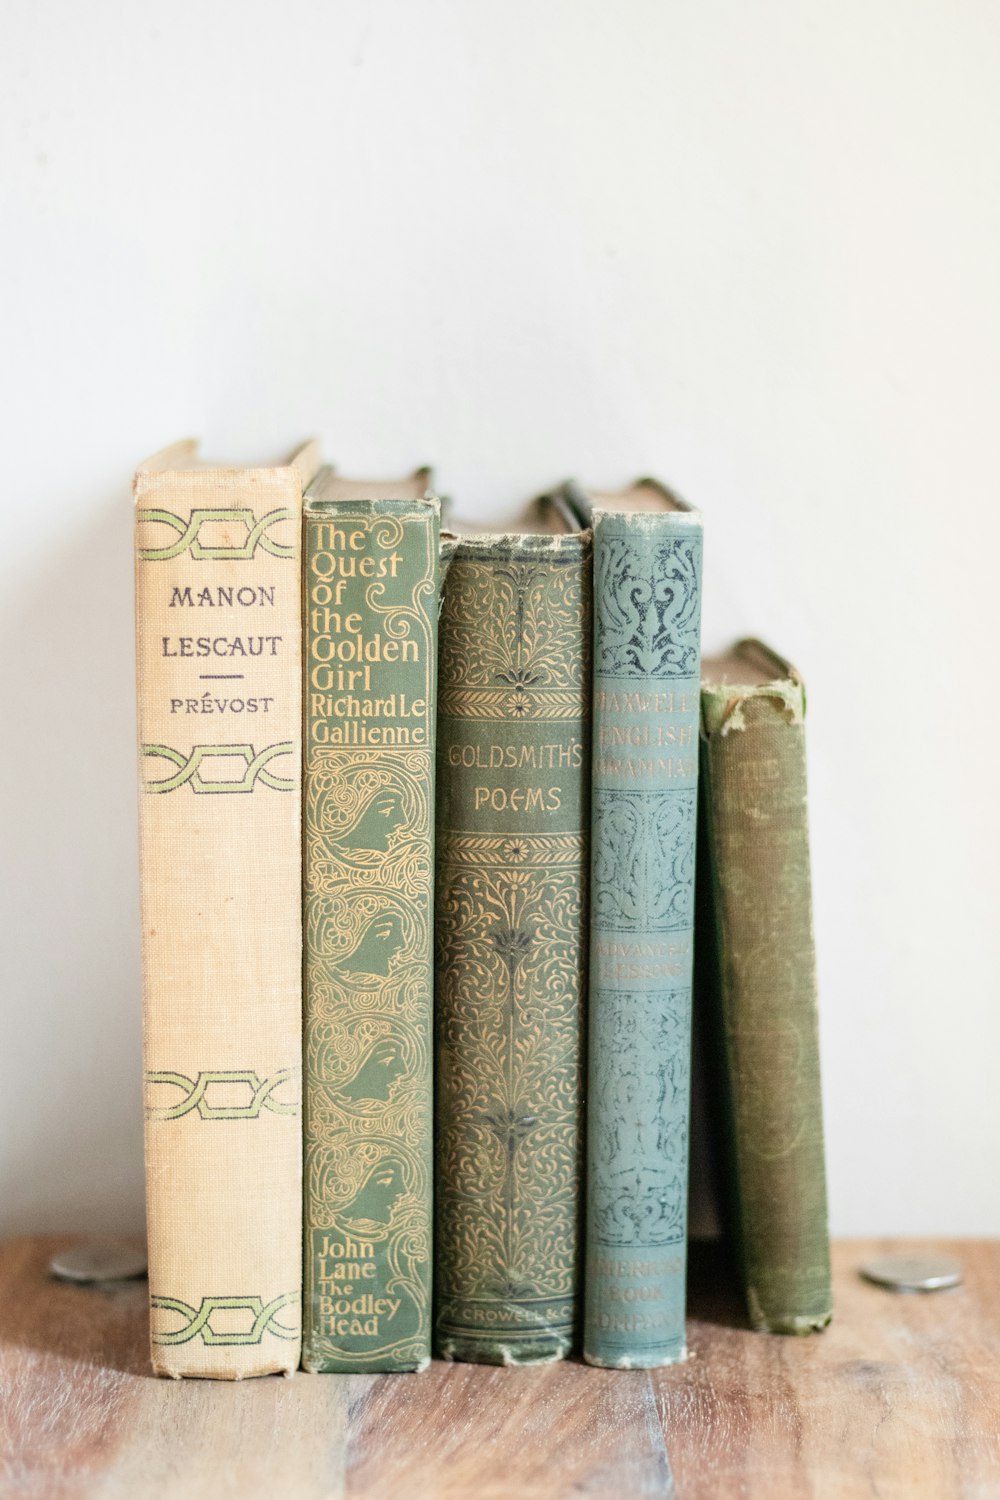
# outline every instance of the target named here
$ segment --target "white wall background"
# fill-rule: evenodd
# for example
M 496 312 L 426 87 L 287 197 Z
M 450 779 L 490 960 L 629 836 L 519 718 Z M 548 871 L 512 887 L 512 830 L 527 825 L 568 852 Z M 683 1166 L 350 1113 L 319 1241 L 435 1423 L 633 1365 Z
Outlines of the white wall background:
M 836 1233 L 1000 1233 L 998 657 L 990 642 L 998 596 L 997 448 L 1000 359 L 1000 11 L 991 0 L 316 0 L 89 0 L 5 0 L 0 70 L 0 155 L 4 193 L 0 319 L 4 444 L 2 592 L 4 775 L 0 1212 L 2 1229 L 138 1227 L 142 1209 L 129 478 L 138 459 L 178 435 L 201 433 L 211 457 L 267 459 L 314 430 L 345 470 L 392 473 L 429 459 L 465 514 L 497 513 L 570 472 L 605 486 L 651 470 L 704 508 L 707 521 L 705 648 L 759 632 L 802 665 L 809 682 L 813 833 L 832 1220 Z

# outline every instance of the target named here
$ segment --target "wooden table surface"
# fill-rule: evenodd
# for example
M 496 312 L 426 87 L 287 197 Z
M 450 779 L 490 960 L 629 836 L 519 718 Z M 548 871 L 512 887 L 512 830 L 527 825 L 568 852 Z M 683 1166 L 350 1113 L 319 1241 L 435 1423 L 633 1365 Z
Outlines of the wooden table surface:
M 71 1239 L 16 1240 L 0 1249 L 0 1497 L 214 1500 L 315 1500 L 536 1500 L 575 1496 L 628 1500 L 677 1495 L 683 1500 L 727 1500 L 731 1497 L 907 1500 L 1000 1497 L 1000 1242 L 934 1242 L 962 1260 L 966 1282 L 958 1290 L 905 1297 L 864 1283 L 855 1269 L 866 1256 L 892 1248 L 918 1249 L 916 1242 L 841 1242 L 834 1247 L 836 1319 L 824 1335 L 801 1340 L 749 1333 L 711 1255 L 693 1258 L 689 1311 L 690 1358 L 684 1365 L 652 1373 L 595 1371 L 575 1362 L 533 1369 L 495 1369 L 437 1362 L 424 1375 L 271 1377 L 238 1383 L 157 1380 L 148 1373 L 145 1282 L 82 1288 L 53 1281 L 47 1271 L 49 1255 Z

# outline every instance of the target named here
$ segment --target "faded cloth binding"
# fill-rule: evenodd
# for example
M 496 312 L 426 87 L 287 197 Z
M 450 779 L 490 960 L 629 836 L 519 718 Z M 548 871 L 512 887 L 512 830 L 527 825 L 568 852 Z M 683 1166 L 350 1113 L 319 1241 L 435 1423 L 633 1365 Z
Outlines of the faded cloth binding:
M 807 1333 L 825 1327 L 832 1313 L 807 812 L 803 683 L 792 667 L 756 642 L 743 642 L 727 659 L 706 665 L 701 701 L 705 842 L 710 856 L 700 878 L 705 910 L 714 917 L 714 962 L 705 966 L 704 990 L 714 1012 L 722 1087 L 716 1094 L 727 1101 L 729 1186 L 749 1317 L 754 1328 L 777 1333 Z
M 231 1379 L 297 1368 L 300 1346 L 301 1100 L 301 927 L 299 887 L 300 649 L 299 526 L 302 487 L 317 464 L 314 449 L 304 449 L 286 465 L 268 469 L 200 467 L 193 444 L 181 444 L 143 465 L 136 475 L 136 576 L 147 1197 L 152 1364 L 157 1374 Z

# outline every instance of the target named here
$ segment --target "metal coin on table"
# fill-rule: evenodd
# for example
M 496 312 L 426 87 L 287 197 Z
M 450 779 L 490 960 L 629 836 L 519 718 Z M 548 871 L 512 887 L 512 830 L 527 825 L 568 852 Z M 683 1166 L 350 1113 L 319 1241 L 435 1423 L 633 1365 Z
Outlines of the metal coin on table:
M 147 1268 L 146 1250 L 124 1241 L 85 1240 L 57 1253 L 50 1261 L 50 1271 L 60 1279 L 80 1283 L 104 1282 L 130 1279 L 145 1275 Z
M 925 1292 L 955 1287 L 962 1282 L 961 1264 L 952 1257 L 934 1254 L 890 1254 L 870 1260 L 860 1267 L 860 1274 L 869 1281 L 899 1292 Z

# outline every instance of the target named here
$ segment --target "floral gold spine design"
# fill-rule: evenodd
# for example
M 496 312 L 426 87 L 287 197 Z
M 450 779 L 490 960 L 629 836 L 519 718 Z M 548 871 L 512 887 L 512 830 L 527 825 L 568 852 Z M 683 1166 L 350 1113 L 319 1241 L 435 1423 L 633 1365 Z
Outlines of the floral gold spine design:
M 805 688 L 795 668 L 757 641 L 743 641 L 726 656 L 704 664 L 701 700 L 703 802 L 707 859 L 700 872 L 701 906 L 713 941 L 698 945 L 703 990 L 710 1005 L 720 1066 L 720 1100 L 726 1101 L 730 1203 L 750 1322 L 762 1332 L 807 1334 L 827 1326 L 832 1314 L 807 807 L 805 749 Z
M 135 477 L 136 602 L 144 1013 L 145 1128 L 152 1364 L 158 1375 L 236 1379 L 298 1367 L 301 1289 L 301 916 L 300 893 L 301 607 L 299 534 L 302 491 L 319 464 L 311 444 L 273 469 L 203 465 L 193 443 L 182 443 L 142 464 Z
M 595 497 L 590 513 L 594 537 L 593 821 L 589 1022 L 587 1219 L 584 1358 L 597 1366 L 650 1368 L 684 1358 L 685 1272 L 698 733 L 702 532 L 700 515 L 653 482 L 645 481 L 618 496 Z
M 583 1037 L 589 757 L 590 536 L 575 535 L 463 537 L 452 554 L 441 617 L 437 895 L 437 1227 L 436 1342 L 444 1357 L 486 1363 L 523 1364 L 562 1358 L 575 1341 L 580 1268 Z
M 304 853 L 305 961 L 305 1190 L 303 1367 L 311 1371 L 377 1372 L 421 1369 L 430 1359 L 432 1102 L 433 820 L 440 505 L 415 484 L 413 499 L 349 498 L 325 470 L 306 496 L 304 518 L 306 639 Z

